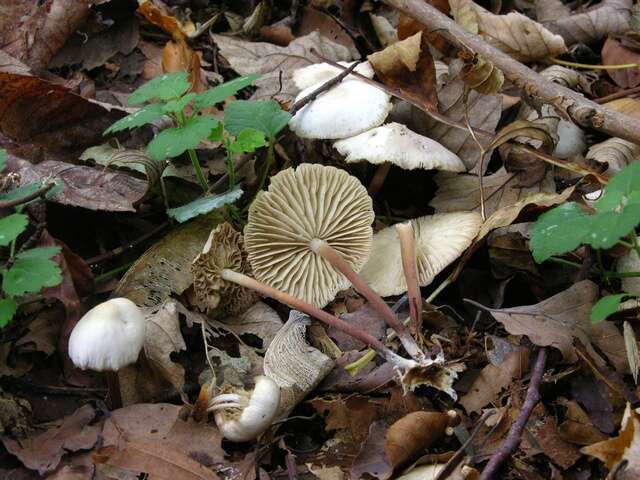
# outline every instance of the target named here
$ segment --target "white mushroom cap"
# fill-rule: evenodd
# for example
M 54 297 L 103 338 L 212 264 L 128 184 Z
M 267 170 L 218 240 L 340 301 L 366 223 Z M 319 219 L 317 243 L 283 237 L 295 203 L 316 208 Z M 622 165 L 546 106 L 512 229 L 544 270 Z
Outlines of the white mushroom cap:
M 334 146 L 341 154 L 346 156 L 346 161 L 350 163 L 365 160 L 374 164 L 379 164 L 387 161 L 407 170 L 418 169 L 433 169 L 460 172 L 466 171 L 465 165 L 458 156 L 437 142 L 429 138 L 418 134 L 412 131 L 404 125 L 394 122 L 364 132 L 358 135 L 335 142 Z
M 70 335 L 68 352 L 71 359 L 76 366 L 82 369 L 89 369 L 97 371 L 116 371 L 125 366 L 135 362 L 143 346 L 145 335 L 145 318 L 139 307 L 129 299 L 123 298 L 114 298 L 100 304 L 88 311 L 78 322 Z
M 474 212 L 453 212 L 421 217 L 411 221 L 415 233 L 418 281 L 421 286 L 427 286 L 432 282 L 436 275 L 457 258 L 472 243 L 482 224 L 481 214 Z M 408 291 L 402 267 L 400 245 L 396 229 L 392 226 L 384 229 L 374 235 L 371 256 L 360 272 L 361 277 L 381 296 L 398 295 Z
M 382 124 L 391 110 L 390 96 L 382 90 L 358 80 L 351 80 L 347 79 L 328 91 L 321 94 L 313 101 L 307 104 L 295 114 L 289 122 L 289 126 L 299 137 L 319 139 L 337 139 L 350 137 Z M 324 81 L 311 86 L 304 90 L 296 97 L 296 102 L 321 86 Z
M 277 414 L 280 402 L 280 388 L 273 380 L 265 376 L 257 376 L 255 380 L 255 386 L 252 392 L 240 392 L 236 394 L 222 395 L 211 400 L 215 402 L 216 398 L 227 397 L 232 398 L 236 396 L 240 398 L 240 402 L 228 402 L 229 408 L 223 408 L 215 411 L 214 417 L 217 425 L 223 437 L 234 442 L 243 442 L 255 439 L 271 425 Z M 245 407 L 238 410 L 237 406 L 243 403 L 247 403 Z
M 316 63 L 293 71 L 292 78 L 297 88 L 303 90 L 316 84 L 320 84 L 330 80 L 340 74 L 342 70 L 327 63 Z M 354 71 L 368 78 L 373 78 L 375 72 L 368 61 L 359 64 Z M 340 61 L 339 64 L 345 67 L 351 66 L 354 62 L 350 62 Z M 348 75 L 346 79 L 355 79 L 354 75 Z

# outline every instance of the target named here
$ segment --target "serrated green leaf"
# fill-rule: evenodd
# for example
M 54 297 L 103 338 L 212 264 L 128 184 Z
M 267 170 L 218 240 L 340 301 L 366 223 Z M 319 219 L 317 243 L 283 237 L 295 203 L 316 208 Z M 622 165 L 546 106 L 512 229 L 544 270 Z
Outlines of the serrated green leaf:
M 231 152 L 235 154 L 239 154 L 253 152 L 259 148 L 264 146 L 268 143 L 266 139 L 265 134 L 261 131 L 253 129 L 246 129 L 239 133 L 235 140 L 230 143 L 228 147 Z
M 592 323 L 597 323 L 603 321 L 610 315 L 616 312 L 620 303 L 625 296 L 629 295 L 625 293 L 620 294 L 610 295 L 603 297 L 593 305 L 591 313 L 591 319 Z
M 164 112 L 169 113 L 175 113 L 183 111 L 186 106 L 197 96 L 193 93 L 188 93 L 190 94 L 185 95 L 181 98 L 175 100 L 171 100 L 162 106 Z
M 272 138 L 287 125 L 291 117 L 289 113 L 281 109 L 279 104 L 273 100 L 254 101 L 236 100 L 228 105 L 224 113 L 224 120 L 226 130 L 235 136 L 239 135 L 243 130 L 252 129 L 262 131 L 268 138 Z
M 185 93 L 190 89 L 191 85 L 188 80 L 188 74 L 185 72 L 175 72 L 162 75 L 153 79 L 142 86 L 135 91 L 129 96 L 128 101 L 129 105 L 136 105 L 154 99 L 158 99 L 162 101 L 166 101 L 176 99 Z
M 13 299 L 9 298 L 0 299 L 0 328 L 4 328 L 11 320 L 15 314 L 17 310 L 17 304 Z
M 539 263 L 544 261 L 553 255 L 568 252 L 578 247 L 584 240 L 590 232 L 589 224 L 592 216 L 587 215 L 576 202 L 568 202 L 541 215 L 531 230 L 530 246 L 535 261 Z
M 218 125 L 220 121 L 210 116 L 195 116 L 188 120 L 183 127 L 165 129 L 152 140 L 147 147 L 147 154 L 156 160 L 162 160 L 169 158 L 177 157 L 189 149 L 195 149 L 203 140 L 207 138 Z
M 35 293 L 46 287 L 52 287 L 58 285 L 62 280 L 60 266 L 50 258 L 60 252 L 60 247 L 38 247 L 18 254 L 14 263 L 8 271 L 4 272 L 2 286 L 6 294 L 12 296 L 19 296 L 28 293 Z
M 0 246 L 7 246 L 19 236 L 26 228 L 28 224 L 28 218 L 25 214 L 14 213 L 4 218 L 0 219 Z
M 199 198 L 183 206 L 167 210 L 168 215 L 181 223 L 195 217 L 212 211 L 225 205 L 233 202 L 240 198 L 243 193 L 241 189 L 237 188 L 220 195 L 208 196 Z
M 223 101 L 249 85 L 259 78 L 260 74 L 253 74 L 240 77 L 220 85 L 199 94 L 196 99 L 194 105 L 197 111 L 204 108 L 211 107 Z
M 0 174 L 6 168 L 7 162 L 7 153 L 5 149 L 1 149 L 0 147 Z
M 136 128 L 152 122 L 166 114 L 162 104 L 150 104 L 140 109 L 117 121 L 104 131 L 103 135 L 106 135 L 124 130 Z

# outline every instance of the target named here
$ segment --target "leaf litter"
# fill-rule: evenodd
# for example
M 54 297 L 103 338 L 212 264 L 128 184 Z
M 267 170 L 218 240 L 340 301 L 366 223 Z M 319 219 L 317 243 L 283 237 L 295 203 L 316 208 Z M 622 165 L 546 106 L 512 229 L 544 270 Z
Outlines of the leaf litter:
M 638 371 L 636 266 L 639 184 L 635 174 L 640 132 L 637 122 L 637 11 L 629 0 L 606 0 L 585 6 L 551 0 L 490 6 L 467 0 L 423 2 L 251 2 L 220 6 L 211 2 L 142 0 L 136 5 L 68 0 L 8 3 L 0 13 L 0 181 L 2 281 L 0 347 L 0 427 L 4 476 L 11 478 L 156 478 L 167 479 L 324 478 L 637 478 L 638 422 L 636 387 Z M 348 163 L 333 141 L 299 138 L 293 130 L 313 102 L 339 96 L 341 84 L 349 87 L 349 103 L 366 88 L 381 89 L 392 105 L 361 134 L 377 136 L 382 124 L 425 136 L 459 162 L 459 173 L 402 169 L 416 160 Z M 69 335 L 85 312 L 111 297 L 128 297 L 142 310 L 144 338 L 138 360 L 111 373 L 77 370 L 67 353 Z M 16 275 L 28 286 L 33 274 L 23 265 L 31 250 L 57 248 L 41 292 L 19 290 Z M 202 254 L 199 266 L 232 308 L 203 313 L 191 264 Z M 432 217 L 444 222 L 463 212 L 479 221 L 461 249 L 452 248 L 460 232 L 427 233 Z M 342 281 L 321 309 L 291 296 L 292 291 L 316 291 L 329 274 Z M 274 413 L 244 444 L 231 442 L 221 433 L 250 427 L 255 410 Z M 374 221 L 357 229 L 318 220 L 333 210 L 347 219 L 355 210 Z M 240 239 L 233 252 L 210 240 L 210 231 L 225 223 Z M 142 108 L 135 129 L 108 128 L 148 100 L 160 101 Z M 295 72 L 304 67 L 319 79 L 301 100 Z M 345 105 L 325 102 L 330 125 L 343 121 Z M 121 153 L 144 152 L 150 153 L 139 164 L 123 161 Z M 348 192 L 331 180 L 346 174 L 355 188 Z M 339 80 L 331 80 L 355 60 L 362 64 Z M 302 249 L 307 252 L 293 269 L 287 256 Z M 258 386 L 268 382 L 276 393 L 261 398 Z M 392 258 L 400 267 L 370 269 Z M 256 210 L 272 194 L 267 216 Z M 170 72 L 180 88 L 162 81 Z M 420 273 L 438 264 L 426 282 Z M 383 236 L 396 244 L 380 248 Z M 547 232 L 564 232 L 560 241 Z

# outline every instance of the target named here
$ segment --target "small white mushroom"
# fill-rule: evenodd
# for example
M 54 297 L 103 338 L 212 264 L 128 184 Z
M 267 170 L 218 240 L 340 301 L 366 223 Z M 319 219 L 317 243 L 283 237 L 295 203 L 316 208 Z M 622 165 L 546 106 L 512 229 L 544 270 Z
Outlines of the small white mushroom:
M 255 380 L 255 388 L 251 391 L 237 390 L 232 393 L 224 393 L 212 398 L 209 402 L 208 411 L 214 411 L 215 421 L 223 437 L 234 442 L 244 442 L 253 440 L 266 431 L 275 419 L 280 405 L 280 388 L 273 380 L 265 376 L 257 376 Z
M 320 84 L 330 80 L 342 73 L 342 70 L 327 63 L 317 63 L 301 68 L 297 69 L 293 72 L 292 77 L 294 83 L 298 89 L 303 90 L 316 84 Z M 355 72 L 368 78 L 373 78 L 374 74 L 374 70 L 369 62 L 363 62 L 354 68 Z M 339 64 L 347 68 L 353 64 L 353 62 L 348 62 L 340 61 Z M 346 79 L 356 79 L 357 77 L 350 75 Z
M 87 312 L 78 322 L 71 333 L 69 340 L 68 354 L 74 365 L 82 369 L 106 372 L 106 376 L 113 409 L 121 406 L 120 391 L 116 373 L 120 368 L 133 363 L 137 360 L 144 343 L 145 335 L 145 319 L 143 313 L 137 305 L 127 298 L 113 298 L 96 306 Z

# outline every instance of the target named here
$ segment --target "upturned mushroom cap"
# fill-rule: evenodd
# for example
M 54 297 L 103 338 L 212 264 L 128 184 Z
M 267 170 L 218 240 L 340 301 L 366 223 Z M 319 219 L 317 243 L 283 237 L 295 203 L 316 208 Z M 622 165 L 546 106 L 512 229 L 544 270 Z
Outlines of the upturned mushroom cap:
M 429 285 L 437 274 L 453 261 L 470 245 L 477 234 L 482 223 L 481 214 L 474 212 L 454 212 L 421 217 L 412 220 L 415 237 L 418 281 L 421 287 Z M 399 240 L 394 227 L 388 227 L 375 234 L 373 240 L 373 245 L 370 259 L 360 271 L 361 276 L 380 296 L 398 295 L 404 293 L 407 289 L 402 266 Z
M 220 315 L 230 315 L 238 313 L 247 308 L 258 299 L 252 291 L 243 288 L 234 283 L 227 282 L 221 278 L 220 273 L 223 269 L 230 269 L 250 275 L 251 270 L 244 247 L 243 236 L 227 223 L 222 223 L 212 230 L 201 252 L 194 260 L 191 267 L 194 280 L 194 289 L 196 306 L 201 310 L 210 313 L 215 312 Z
M 358 80 L 352 80 L 346 79 L 328 91 L 322 93 L 317 98 L 300 109 L 289 122 L 290 127 L 299 137 L 318 139 L 338 139 L 350 137 L 382 124 L 391 110 L 390 96 L 382 90 Z M 296 102 L 321 86 L 325 82 L 320 82 L 305 89 L 296 97 Z
M 335 142 L 334 146 L 341 154 L 346 156 L 346 161 L 351 163 L 365 160 L 373 164 L 379 164 L 386 161 L 408 170 L 419 169 L 433 169 L 458 172 L 466 171 L 465 165 L 458 156 L 437 142 L 429 138 L 418 134 L 412 131 L 404 125 L 393 122 L 364 132 L 358 135 Z
M 251 206 L 245 231 L 245 243 L 249 260 L 256 279 L 315 306 L 322 307 L 334 298 L 337 292 L 350 286 L 348 280 L 328 262 L 310 249 L 310 242 L 315 239 L 323 240 L 340 253 L 355 272 L 359 271 L 367 260 L 371 249 L 373 213 L 372 202 L 365 189 L 357 179 L 346 172 L 333 167 L 314 164 L 302 164 L 295 170 L 289 168 L 272 177 L 268 191 L 260 192 Z
M 82 369 L 89 369 L 97 371 L 116 371 L 125 366 L 135 362 L 143 346 L 145 335 L 145 317 L 138 306 L 127 298 L 114 298 L 100 304 L 88 311 L 78 322 L 70 334 L 68 352 L 73 364 Z
M 317 63 L 301 68 L 297 69 L 293 72 L 292 77 L 294 83 L 298 89 L 303 90 L 316 84 L 321 84 L 330 80 L 340 74 L 342 70 L 327 63 Z M 373 66 L 367 61 L 359 64 L 354 71 L 368 78 L 373 78 L 374 74 Z M 353 62 L 340 61 L 339 64 L 345 67 L 351 66 Z M 353 79 L 358 78 L 350 74 L 346 79 Z

